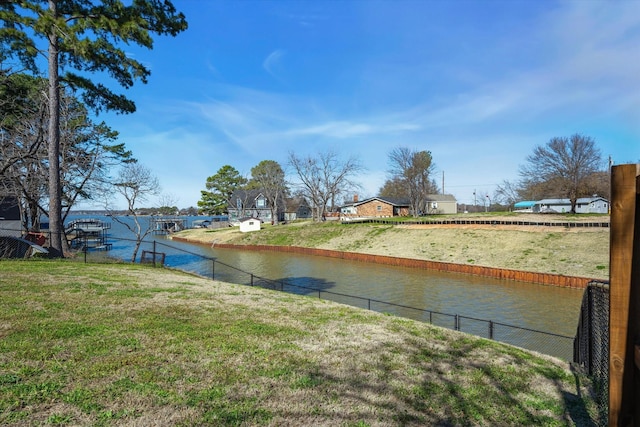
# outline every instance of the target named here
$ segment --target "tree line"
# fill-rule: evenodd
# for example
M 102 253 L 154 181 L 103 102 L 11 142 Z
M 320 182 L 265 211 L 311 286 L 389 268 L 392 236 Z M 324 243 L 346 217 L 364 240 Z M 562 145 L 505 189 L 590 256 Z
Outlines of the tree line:
M 357 194 L 363 187 L 355 180 L 365 169 L 356 157 L 345 158 L 331 150 L 302 157 L 290 151 L 285 168 L 275 160 L 264 160 L 251 169 L 251 177 L 243 177 L 237 169 L 230 165 L 224 165 L 213 175 L 207 178 L 198 206 L 203 213 L 215 215 L 228 212 L 229 207 L 235 208 L 238 202 L 231 199 L 238 196 L 240 189 L 245 195 L 247 190 L 259 189 L 267 200 L 273 218 L 277 218 L 277 212 L 284 207 L 284 202 L 291 197 L 304 198 L 311 208 L 313 219 L 321 221 L 328 212 L 334 212 L 347 201 L 352 194 Z M 433 177 L 434 165 L 430 151 L 418 151 L 403 147 L 397 147 L 389 153 L 389 177 L 379 192 L 379 196 L 410 202 L 411 209 L 416 215 L 427 210 L 427 195 L 438 191 Z M 242 199 L 239 205 L 246 206 L 248 201 Z M 285 169 L 291 172 L 289 181 Z
M 314 219 L 321 220 L 327 211 L 336 208 L 339 199 L 349 191 L 353 191 L 359 185 L 352 179 L 362 171 L 361 163 L 354 157 L 344 159 L 331 150 L 313 156 L 301 157 L 293 153 L 289 153 L 287 166 L 293 170 L 298 180 L 292 181 L 287 180 L 285 170 L 276 160 L 264 160 L 252 168 L 250 177 L 243 177 L 237 169 L 230 165 L 224 165 L 217 172 L 206 180 L 206 190 L 201 191 L 202 198 L 198 203 L 199 209 L 204 213 L 213 215 L 227 213 L 229 207 L 240 208 L 248 206 L 249 200 L 241 200 L 238 207 L 238 201 L 231 199 L 241 194 L 245 196 L 249 194 L 248 190 L 259 190 L 266 200 L 274 222 L 278 222 L 278 212 L 285 207 L 286 200 L 292 197 L 304 197 L 310 205 Z
M 301 157 L 289 152 L 287 166 L 292 172 L 293 181 L 286 181 L 283 167 L 278 162 L 271 160 L 264 161 L 252 169 L 250 178 L 244 178 L 233 166 L 225 165 L 214 175 L 207 178 L 206 187 L 198 204 L 200 211 L 209 214 L 222 214 L 227 212 L 229 206 L 234 206 L 231 196 L 238 190 L 261 189 L 272 209 L 272 218 L 285 199 L 292 194 L 306 198 L 313 210 L 313 219 L 320 220 L 327 211 L 333 211 L 342 204 L 349 203 L 347 195 L 357 193 L 361 188 L 355 178 L 365 170 L 356 158 L 342 159 L 337 153 L 330 151 L 311 156 Z M 568 137 L 553 137 L 545 144 L 536 145 L 519 168 L 520 181 L 514 182 L 505 180 L 498 186 L 493 196 L 493 202 L 505 210 L 510 209 L 519 201 L 549 198 L 567 198 L 571 204 L 571 212 L 575 213 L 578 198 L 596 195 L 609 198 L 609 174 L 601 153 L 593 138 L 579 134 Z M 434 178 L 436 166 L 430 151 L 420 151 L 399 145 L 388 153 L 388 177 L 376 195 L 388 200 L 409 204 L 412 215 L 417 216 L 427 212 L 429 196 L 441 192 Z

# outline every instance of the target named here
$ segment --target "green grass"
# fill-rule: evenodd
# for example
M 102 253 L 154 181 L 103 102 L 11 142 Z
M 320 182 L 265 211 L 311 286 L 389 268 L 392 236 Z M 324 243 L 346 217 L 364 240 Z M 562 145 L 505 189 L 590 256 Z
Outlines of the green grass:
M 395 425 L 584 425 L 590 422 L 593 405 L 585 378 L 574 376 L 565 363 L 541 357 L 521 349 L 412 321 L 304 297 L 216 282 L 167 270 L 127 264 L 85 264 L 63 260 L 55 261 L 0 261 L 0 426 L 75 425 L 109 426 L 114 425 L 321 425 L 354 426 Z
M 304 242 L 312 247 L 319 245 L 343 234 L 346 230 L 337 223 L 332 221 L 328 221 L 323 223 L 318 223 L 307 225 L 270 226 L 265 226 L 260 233 L 245 233 L 237 243 L 244 244 L 288 245 L 299 245 Z

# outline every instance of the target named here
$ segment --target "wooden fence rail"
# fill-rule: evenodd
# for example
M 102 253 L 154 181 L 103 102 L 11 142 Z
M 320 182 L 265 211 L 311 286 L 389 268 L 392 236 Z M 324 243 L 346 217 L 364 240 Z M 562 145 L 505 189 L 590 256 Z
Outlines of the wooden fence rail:
M 640 426 L 640 253 L 640 218 L 639 214 L 640 202 L 640 164 L 612 166 L 611 177 L 611 218 L 610 241 L 610 278 L 609 343 L 609 426 Z

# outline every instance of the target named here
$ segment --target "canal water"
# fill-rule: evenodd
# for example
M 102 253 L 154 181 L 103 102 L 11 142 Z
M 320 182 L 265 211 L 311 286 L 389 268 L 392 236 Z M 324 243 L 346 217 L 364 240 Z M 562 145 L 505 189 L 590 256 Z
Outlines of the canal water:
M 212 248 L 208 246 L 174 241 L 163 236 L 151 234 L 141 249 L 152 250 L 155 240 L 155 250 L 166 254 L 166 265 L 220 280 L 234 283 L 249 284 L 253 280 L 263 278 L 298 286 L 294 291 L 346 303 L 452 327 L 454 321 L 448 315 L 434 321 L 433 317 L 442 313 L 462 316 L 461 330 L 465 330 L 464 323 L 475 323 L 464 318 L 480 319 L 570 337 L 575 336 L 583 290 L 579 290 L 420 269 L 400 267 L 297 254 Z M 131 256 L 133 241 L 121 240 L 135 237 L 120 224 L 111 220 L 110 241 L 112 248 L 108 255 L 128 260 Z M 571 357 L 570 341 L 562 350 L 542 351 L 567 359 Z M 477 335 L 487 336 L 485 322 L 476 322 Z M 521 346 L 536 349 L 537 343 L 520 342 L 516 339 L 510 339 Z M 395 306 L 385 306 L 376 301 L 391 303 Z M 407 309 L 399 306 L 413 307 L 420 310 Z M 351 298 L 345 295 L 361 297 Z

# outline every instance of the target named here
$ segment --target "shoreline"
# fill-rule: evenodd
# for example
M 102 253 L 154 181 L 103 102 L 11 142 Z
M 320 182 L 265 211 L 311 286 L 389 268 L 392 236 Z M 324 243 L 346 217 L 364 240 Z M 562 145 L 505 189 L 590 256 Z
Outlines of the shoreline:
M 372 254 L 296 246 L 236 244 L 230 243 L 205 242 L 180 236 L 172 236 L 173 240 L 182 242 L 207 246 L 212 248 L 283 252 L 325 257 L 380 264 L 463 274 L 500 279 L 533 283 L 543 285 L 582 289 L 586 288 L 589 283 L 594 281 L 602 283 L 603 279 L 564 275 L 551 273 L 534 272 L 503 268 L 464 264 Z

